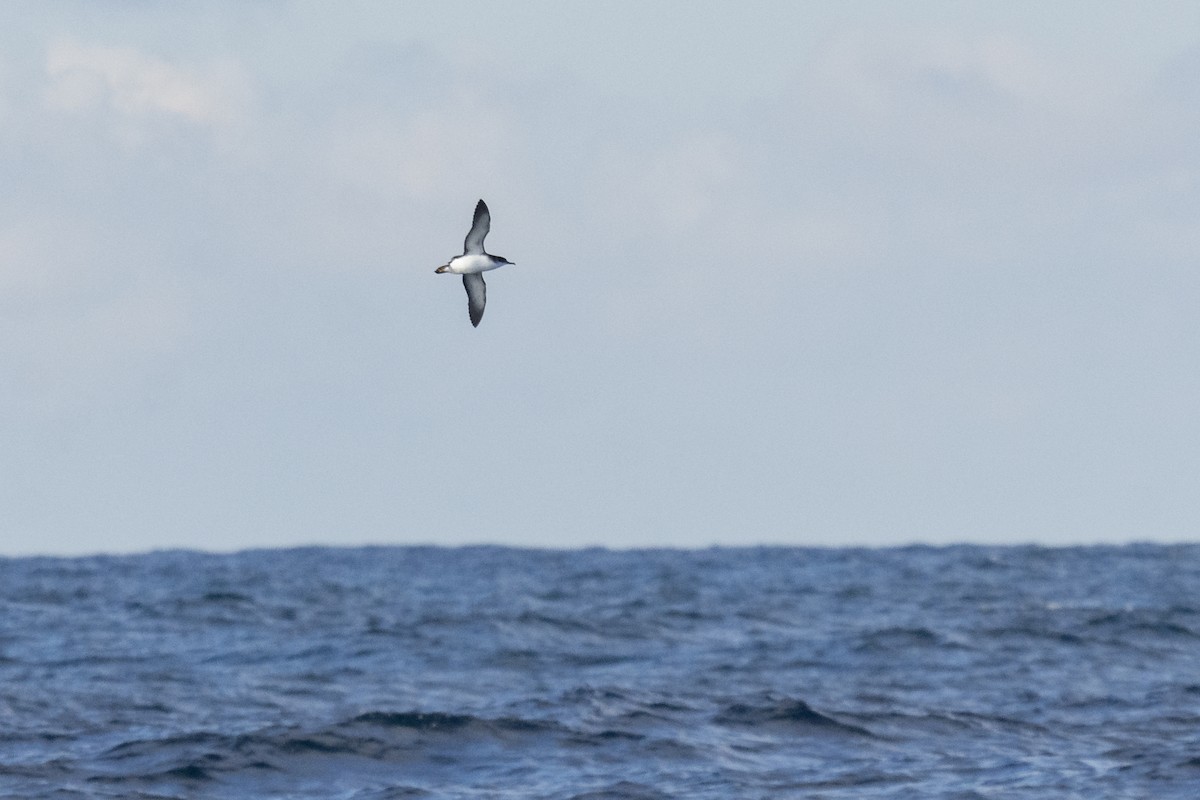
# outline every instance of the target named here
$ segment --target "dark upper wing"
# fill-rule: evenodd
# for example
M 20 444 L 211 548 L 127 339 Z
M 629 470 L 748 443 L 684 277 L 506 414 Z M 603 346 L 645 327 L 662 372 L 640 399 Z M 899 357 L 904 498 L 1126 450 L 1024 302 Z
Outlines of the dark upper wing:
M 480 198 L 475 209 L 472 226 L 465 239 L 464 246 L 464 254 L 484 254 L 484 240 L 490 229 L 490 212 L 484 201 Z
M 481 273 L 468 273 L 463 275 L 463 283 L 468 296 L 468 305 L 469 315 L 473 326 L 478 326 L 482 318 L 486 302 L 486 285 Z

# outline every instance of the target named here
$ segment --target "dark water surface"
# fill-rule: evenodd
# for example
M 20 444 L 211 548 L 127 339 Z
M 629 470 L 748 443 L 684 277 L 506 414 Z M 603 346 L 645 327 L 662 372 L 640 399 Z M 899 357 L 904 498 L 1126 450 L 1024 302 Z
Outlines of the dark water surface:
M 1200 546 L 1137 546 L 1115 548 L 712 549 L 703 551 L 561 552 L 484 548 L 305 549 L 218 555 L 172 552 L 126 557 L 0 559 L 0 798 L 588 798 L 1200 798 Z

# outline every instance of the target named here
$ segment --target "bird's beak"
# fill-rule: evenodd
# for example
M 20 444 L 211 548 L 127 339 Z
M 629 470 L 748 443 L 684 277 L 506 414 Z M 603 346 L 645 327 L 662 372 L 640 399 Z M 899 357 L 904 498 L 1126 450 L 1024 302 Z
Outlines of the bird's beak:
M 449 268 L 448 265 L 443 265 L 436 268 L 435 273 L 439 274 L 448 271 Z

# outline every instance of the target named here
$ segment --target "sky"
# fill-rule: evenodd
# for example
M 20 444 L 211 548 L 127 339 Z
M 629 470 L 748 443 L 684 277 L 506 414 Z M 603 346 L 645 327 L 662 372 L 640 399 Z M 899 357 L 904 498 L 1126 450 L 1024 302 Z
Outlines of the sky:
M 1200 5 L 1193 2 L 739 2 L 150 3 L 133 1 L 0 4 L 0 556 L 322 545 L 491 543 L 546 547 L 1081 543 L 1196 540 L 1200 524 Z M 516 263 L 488 275 L 488 310 L 478 330 L 469 325 L 461 280 L 433 272 L 459 251 L 479 197 L 492 208 L 488 249 Z

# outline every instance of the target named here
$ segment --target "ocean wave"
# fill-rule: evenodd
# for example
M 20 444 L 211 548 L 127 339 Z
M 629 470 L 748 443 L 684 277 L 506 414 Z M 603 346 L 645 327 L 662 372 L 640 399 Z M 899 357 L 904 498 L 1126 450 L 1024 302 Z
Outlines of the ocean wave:
M 804 701 L 791 698 L 778 698 L 762 704 L 735 703 L 728 706 L 715 717 L 717 724 L 748 727 L 771 726 L 784 726 L 798 731 L 841 734 L 865 737 L 875 737 L 872 732 L 861 726 L 845 723 L 815 710 Z
M 930 798 L 1080 796 L 1193 800 L 1200 724 L 1200 547 L 1142 548 L 907 548 L 892 550 L 715 549 L 710 551 L 552 552 L 493 548 L 258 551 L 219 556 L 180 552 L 97 559 L 0 560 L 0 800 L 66 798 L 380 800 L 417 797 L 606 800 L 725 800 L 732 797 Z

